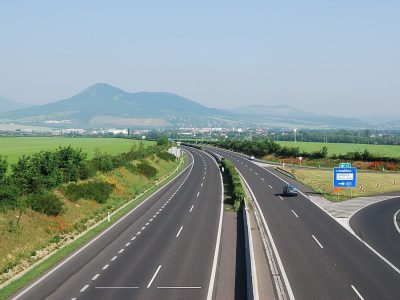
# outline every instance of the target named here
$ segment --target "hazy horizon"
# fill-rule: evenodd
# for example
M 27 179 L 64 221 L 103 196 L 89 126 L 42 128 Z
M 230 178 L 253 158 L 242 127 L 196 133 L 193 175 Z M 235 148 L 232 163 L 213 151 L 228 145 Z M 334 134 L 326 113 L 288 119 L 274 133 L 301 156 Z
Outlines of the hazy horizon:
M 174 93 L 210 107 L 229 108 L 253 104 L 270 106 L 283 104 L 306 111 L 322 114 L 360 117 L 372 115 L 394 115 L 399 105 L 400 65 L 400 3 L 396 1 L 338 1 L 334 3 L 308 0 L 296 3 L 276 3 L 261 1 L 249 3 L 231 1 L 191 3 L 180 1 L 133 3 L 127 0 L 112 4 L 98 1 L 55 3 L 49 1 L 0 4 L 1 47 L 0 96 L 16 101 L 33 104 L 43 104 L 71 97 L 94 83 L 105 82 L 128 92 L 157 91 Z

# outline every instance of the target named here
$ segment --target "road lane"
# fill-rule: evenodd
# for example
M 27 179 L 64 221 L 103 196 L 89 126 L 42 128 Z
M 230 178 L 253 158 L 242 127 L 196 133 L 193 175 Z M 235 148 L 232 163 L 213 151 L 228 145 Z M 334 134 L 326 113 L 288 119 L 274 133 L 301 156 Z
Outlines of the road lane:
M 171 299 L 182 298 L 205 299 L 207 295 L 212 269 L 220 221 L 222 185 L 218 168 L 214 161 L 204 153 L 191 149 L 193 165 L 161 191 L 152 197 L 139 208 L 56 271 L 22 295 L 19 299 L 153 299 Z M 175 235 L 182 226 L 179 238 Z M 208 176 L 203 176 L 206 169 Z
M 270 229 L 274 240 L 276 244 L 292 289 L 296 299 L 357 299 L 358 295 L 355 290 L 366 299 L 393 299 L 400 298 L 400 275 L 375 255 L 357 239 L 300 193 L 298 197 L 282 197 L 281 193 L 284 182 L 269 171 L 236 154 L 224 150 L 211 148 L 218 154 L 232 160 L 235 165 L 245 178 L 256 197 Z M 298 217 L 294 216 L 293 210 Z M 317 239 L 319 245 L 313 237 Z
M 366 207 L 360 210 L 350 218 L 350 226 L 357 235 L 370 245 L 393 264 L 400 269 L 400 233 L 398 232 L 393 219 L 395 214 L 400 208 L 400 198 L 396 198 L 394 199 L 388 200 L 376 203 Z

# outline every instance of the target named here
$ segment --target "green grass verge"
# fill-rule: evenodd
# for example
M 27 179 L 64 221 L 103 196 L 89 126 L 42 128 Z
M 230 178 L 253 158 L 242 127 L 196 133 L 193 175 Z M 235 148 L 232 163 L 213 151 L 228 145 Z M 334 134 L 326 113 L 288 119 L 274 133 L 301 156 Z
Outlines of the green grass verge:
M 177 174 L 185 168 L 188 159 L 184 155 L 184 161 L 179 168 L 177 172 L 173 172 L 163 183 L 158 186 L 154 186 L 142 195 L 123 208 L 113 214 L 110 222 L 103 221 L 90 230 L 86 233 L 69 244 L 59 248 L 55 253 L 46 259 L 46 258 L 40 263 L 21 277 L 12 282 L 0 290 L 0 300 L 7 299 L 32 281 L 38 278 L 48 270 L 53 267 L 64 259 L 69 255 L 106 229 L 138 205 L 156 191 L 167 184 L 175 178 Z
M 333 187 L 333 170 L 305 169 L 290 169 L 289 171 L 295 176 L 297 180 L 309 187 L 317 192 L 322 192 L 324 197 L 334 202 L 350 199 L 351 193 L 350 189 L 344 189 L 340 191 L 338 196 Z M 366 172 L 358 172 L 357 177 L 357 188 L 352 189 L 352 197 L 358 197 L 369 196 L 391 192 L 400 192 L 400 173 L 386 173 L 382 172 L 378 173 Z

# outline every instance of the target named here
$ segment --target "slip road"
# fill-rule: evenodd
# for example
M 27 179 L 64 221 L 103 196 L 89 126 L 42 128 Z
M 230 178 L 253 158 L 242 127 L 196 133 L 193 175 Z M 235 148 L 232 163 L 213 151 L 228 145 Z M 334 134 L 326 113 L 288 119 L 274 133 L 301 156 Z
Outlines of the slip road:
M 15 295 L 13 299 L 184 299 L 211 299 L 213 291 L 217 263 L 222 216 L 222 186 L 221 177 L 216 163 L 208 154 L 189 148 L 191 165 L 175 179 L 161 190 L 149 198 L 123 219 L 41 278 Z

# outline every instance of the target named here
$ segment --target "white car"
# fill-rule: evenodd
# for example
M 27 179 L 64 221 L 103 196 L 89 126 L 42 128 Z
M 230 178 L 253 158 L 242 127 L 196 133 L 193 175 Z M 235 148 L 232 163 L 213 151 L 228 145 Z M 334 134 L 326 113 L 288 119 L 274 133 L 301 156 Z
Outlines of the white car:
M 255 158 L 253 155 L 249 156 L 248 160 L 249 159 L 250 160 L 254 160 Z

